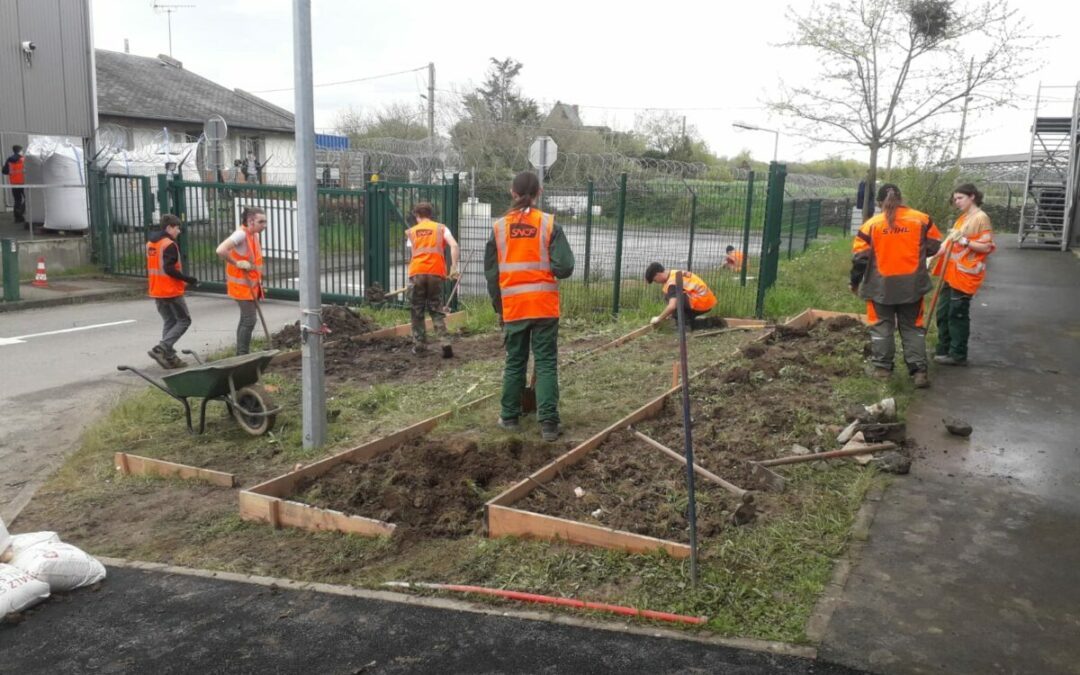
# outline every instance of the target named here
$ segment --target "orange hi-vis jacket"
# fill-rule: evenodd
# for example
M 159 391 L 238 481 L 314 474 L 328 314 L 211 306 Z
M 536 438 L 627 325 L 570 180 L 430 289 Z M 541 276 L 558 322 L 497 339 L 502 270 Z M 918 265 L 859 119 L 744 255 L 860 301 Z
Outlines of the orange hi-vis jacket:
M 9 180 L 12 185 L 21 185 L 25 184 L 25 158 L 20 156 L 19 160 L 14 162 L 9 162 Z
M 966 246 L 961 246 L 955 241 L 951 242 L 950 246 L 937 261 L 934 271 L 935 275 L 942 273 L 942 264 L 944 263 L 944 282 L 957 291 L 969 295 L 974 295 L 984 281 L 986 272 L 986 259 L 996 248 L 992 235 L 990 220 L 982 211 L 972 216 L 981 220 L 980 230 L 968 240 L 991 244 L 991 250 L 984 253 L 977 252 Z M 963 229 L 966 214 L 961 214 L 954 224 L 953 232 Z
M 155 242 L 147 242 L 148 295 L 152 298 L 172 298 L 182 296 L 186 288 L 185 281 L 168 276 L 165 270 L 164 251 L 170 246 L 175 246 L 176 242 L 168 237 L 163 237 Z M 177 259 L 176 269 L 181 271 L 181 263 Z
M 709 312 L 717 303 L 716 297 L 701 278 L 689 271 L 683 271 L 683 288 L 689 299 L 691 309 L 695 312 Z M 670 288 L 675 286 L 677 271 L 672 269 L 663 287 L 663 292 L 666 297 Z
M 246 232 L 246 242 L 249 253 L 247 257 L 240 255 L 234 247 L 229 252 L 226 267 L 227 292 L 229 296 L 237 300 L 243 300 L 247 301 L 264 298 L 264 294 L 261 283 L 262 275 L 260 271 L 264 261 L 257 237 Z M 242 260 L 248 260 L 255 268 L 249 271 L 242 270 L 234 264 Z M 253 287 L 256 293 L 251 292 Z
M 726 261 L 729 267 L 733 269 L 739 270 L 743 267 L 744 257 L 741 251 L 736 250 L 731 253 L 726 255 Z
M 863 224 L 853 241 L 853 257 L 855 265 L 865 264 L 866 269 L 859 284 L 859 295 L 868 301 L 888 305 L 899 305 L 917 302 L 933 287 L 926 266 L 927 255 L 937 253 L 942 236 L 928 215 L 902 205 L 895 211 L 895 224 L 889 224 L 884 213 L 876 215 Z
M 560 314 L 558 283 L 552 269 L 549 249 L 554 231 L 554 216 L 532 208 L 514 211 L 494 222 L 494 237 L 498 254 L 499 284 L 502 301 L 502 318 L 506 322 L 528 319 L 558 318 Z
M 419 275 L 431 275 L 445 278 L 447 274 L 445 255 L 445 226 L 441 224 L 428 219 L 422 219 L 413 227 L 406 231 L 406 235 L 412 247 L 412 255 L 409 265 L 408 274 L 410 278 Z

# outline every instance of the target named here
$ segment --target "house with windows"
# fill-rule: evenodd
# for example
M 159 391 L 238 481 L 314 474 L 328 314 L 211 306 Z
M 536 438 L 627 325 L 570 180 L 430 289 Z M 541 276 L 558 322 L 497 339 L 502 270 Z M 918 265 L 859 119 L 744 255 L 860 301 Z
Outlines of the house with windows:
M 229 89 L 184 68 L 182 62 L 167 56 L 148 57 L 101 49 L 95 49 L 97 99 L 99 122 L 98 144 L 129 152 L 145 164 L 148 153 L 167 146 L 172 154 L 179 148 L 190 148 L 192 156 L 184 164 L 183 171 L 198 170 L 203 181 L 215 178 L 207 170 L 206 143 L 198 143 L 206 121 L 214 115 L 220 115 L 229 127 L 224 147 L 224 180 L 287 184 L 295 184 L 295 162 L 294 117 L 291 112 L 240 89 Z

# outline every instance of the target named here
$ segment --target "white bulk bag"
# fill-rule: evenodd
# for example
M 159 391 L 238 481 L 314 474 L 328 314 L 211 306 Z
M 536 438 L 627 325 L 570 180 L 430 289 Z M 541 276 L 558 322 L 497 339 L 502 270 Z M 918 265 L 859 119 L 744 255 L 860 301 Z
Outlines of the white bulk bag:
M 50 592 L 49 585 L 30 574 L 12 565 L 0 564 L 0 617 L 16 612 L 20 612 L 49 597 Z
M 106 570 L 99 561 L 75 546 L 59 542 L 47 542 L 31 546 L 13 557 L 11 564 L 45 582 L 53 592 L 68 591 L 95 583 L 105 578 Z

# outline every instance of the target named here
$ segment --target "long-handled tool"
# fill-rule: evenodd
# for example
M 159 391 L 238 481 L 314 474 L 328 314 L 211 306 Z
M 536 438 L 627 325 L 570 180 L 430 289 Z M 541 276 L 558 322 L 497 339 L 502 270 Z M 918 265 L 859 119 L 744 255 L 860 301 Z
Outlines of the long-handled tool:
M 741 525 L 750 522 L 756 514 L 753 492 L 743 489 L 723 479 L 695 463 L 693 469 L 699 475 L 729 491 L 741 500 L 740 505 L 732 515 L 732 522 L 737 525 Z M 648 436 L 630 427 L 629 429 L 634 436 L 685 466 L 687 460 L 678 453 Z
M 949 241 L 941 262 L 942 268 L 927 314 L 925 315 L 925 319 L 928 323 L 926 332 L 929 333 L 931 327 L 936 326 L 935 314 L 936 308 L 941 291 L 944 284 L 944 278 L 945 268 L 948 264 L 948 260 L 951 254 L 953 242 Z
M 694 475 L 694 460 L 692 438 L 692 429 L 687 342 L 688 312 L 688 297 L 685 292 L 683 273 L 678 270 L 676 278 L 677 317 L 679 341 L 679 352 L 681 372 L 681 398 L 688 495 L 687 518 L 689 523 L 690 563 L 691 586 L 696 587 L 698 580 L 698 559 L 696 511 L 696 497 Z
M 466 256 L 462 262 L 458 277 L 449 295 L 442 308 L 443 313 L 450 313 L 450 307 L 455 296 L 459 290 L 466 270 L 471 259 L 471 256 Z
M 245 273 L 244 277 L 252 296 L 255 308 L 265 334 L 267 343 L 266 348 L 273 349 L 273 343 L 272 338 L 260 306 L 259 297 L 261 294 L 261 283 L 257 290 L 249 276 Z
M 867 445 L 861 447 L 838 450 L 821 453 L 814 453 L 803 455 L 795 455 L 751 463 L 753 479 L 776 491 L 783 491 L 786 481 L 782 476 L 768 467 L 866 454 L 888 450 L 893 450 L 897 448 L 896 444 L 889 442 Z
M 536 366 L 534 361 L 529 385 L 523 389 L 521 397 L 521 407 L 523 415 L 537 411 L 536 385 L 537 377 Z

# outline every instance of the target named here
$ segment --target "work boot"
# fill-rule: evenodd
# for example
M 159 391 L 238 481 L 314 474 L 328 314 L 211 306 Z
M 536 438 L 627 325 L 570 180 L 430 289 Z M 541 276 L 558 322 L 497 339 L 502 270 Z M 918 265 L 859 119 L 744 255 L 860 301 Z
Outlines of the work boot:
M 555 442 L 562 434 L 562 427 L 557 421 L 551 420 L 546 420 L 541 422 L 541 433 L 542 439 L 546 442 Z
M 930 387 L 930 383 L 927 371 L 921 370 L 912 374 L 913 387 L 922 389 Z
M 500 418 L 497 424 L 498 427 L 506 431 L 512 432 L 516 432 L 520 431 L 519 419 L 504 419 Z
M 171 369 L 172 367 L 169 362 L 167 353 L 161 345 L 156 345 L 147 354 L 163 368 L 167 369 Z
M 411 353 L 415 355 L 422 355 L 427 352 L 427 348 L 426 344 L 422 343 L 417 343 L 412 346 Z
M 869 372 L 870 376 L 874 378 L 880 380 L 889 380 L 892 375 L 892 371 L 886 368 L 879 367 L 875 367 Z
M 166 355 L 166 359 L 169 365 L 168 367 L 172 369 L 183 368 L 189 365 L 174 352 L 171 352 Z
M 956 366 L 967 366 L 967 359 L 957 359 L 949 355 L 934 355 L 934 362 L 941 365 Z

